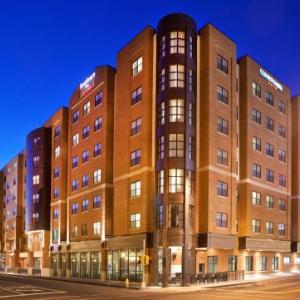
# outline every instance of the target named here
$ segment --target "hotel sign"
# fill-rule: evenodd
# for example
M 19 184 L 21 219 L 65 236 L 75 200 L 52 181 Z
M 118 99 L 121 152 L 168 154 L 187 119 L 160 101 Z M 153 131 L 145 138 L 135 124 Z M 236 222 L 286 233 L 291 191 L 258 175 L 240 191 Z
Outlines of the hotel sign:
M 283 91 L 283 86 L 270 75 L 262 69 L 260 69 L 260 75 L 266 79 L 269 83 L 271 85 L 276 89 L 281 91 L 282 93 Z
M 86 94 L 86 93 L 92 89 L 95 83 L 95 72 L 93 72 L 90 76 L 85 79 L 80 85 L 80 96 L 82 96 Z

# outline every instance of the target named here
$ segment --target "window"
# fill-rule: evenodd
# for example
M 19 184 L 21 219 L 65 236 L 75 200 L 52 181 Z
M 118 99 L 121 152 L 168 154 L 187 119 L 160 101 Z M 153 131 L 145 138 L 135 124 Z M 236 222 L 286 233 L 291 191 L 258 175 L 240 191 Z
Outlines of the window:
M 269 234 L 273 234 L 274 230 L 274 226 L 273 222 L 267 221 L 266 224 L 266 233 Z
M 78 156 L 74 156 L 72 159 L 72 167 L 73 169 L 77 167 L 78 167 L 79 161 L 79 160 Z
M 278 202 L 279 210 L 282 211 L 286 211 L 286 201 L 283 199 L 279 199 Z
M 225 182 L 221 181 L 217 181 L 217 195 L 223 197 L 228 197 L 228 184 Z
M 217 55 L 217 69 L 218 69 L 223 72 L 227 74 L 228 74 L 228 60 L 221 56 L 222 55 Z
M 34 185 L 38 185 L 40 182 L 40 176 L 38 175 L 36 175 L 32 177 L 33 186 Z
M 272 270 L 274 271 L 278 271 L 279 269 L 279 257 L 272 257 Z
M 60 175 L 60 169 L 57 167 L 55 167 L 53 173 L 54 178 L 58 178 Z
M 164 147 L 165 149 L 164 140 L 164 136 L 162 136 L 158 138 L 158 145 L 157 143 L 158 151 L 158 158 L 159 160 L 164 159 Z
M 174 65 L 170 65 L 169 70 L 169 84 L 171 88 L 182 88 L 184 87 L 185 75 L 185 66 L 183 65 L 176 64 Z
M 59 209 L 57 208 L 56 207 L 53 211 L 53 217 L 54 219 L 58 219 L 59 217 Z
M 286 138 L 286 128 L 284 126 L 280 125 L 278 129 L 279 136 L 283 137 L 281 138 Z
M 194 194 L 194 172 L 190 171 L 187 171 L 186 186 L 186 188 L 187 194 L 192 195 Z
M 258 192 L 253 191 L 252 194 L 252 203 L 253 205 L 257 205 L 260 206 L 261 204 L 261 194 Z
M 185 32 L 181 31 L 178 32 L 174 31 L 172 32 L 170 32 L 170 54 L 178 53 L 179 54 L 184 54 L 185 52 Z
M 86 115 L 90 113 L 90 109 L 91 105 L 90 106 L 90 101 L 88 101 L 88 102 L 84 104 L 83 109 L 83 115 Z
M 266 197 L 266 207 L 269 208 L 274 208 L 274 198 L 272 196 L 268 195 Z
M 81 227 L 81 236 L 87 236 L 88 234 L 87 224 L 82 224 Z
M 279 101 L 278 108 L 279 112 L 284 113 L 282 114 L 286 114 L 286 106 L 284 102 L 280 100 Z
M 54 194 L 53 195 L 55 199 L 59 197 L 59 189 L 57 188 L 54 189 Z
M 96 222 L 94 223 L 93 224 L 93 234 L 96 235 L 100 235 L 101 233 L 101 222 Z
M 89 158 L 89 151 L 88 150 L 84 150 L 86 151 L 82 152 L 82 163 L 84 163 L 88 162 Z
M 102 117 L 97 117 L 94 122 L 94 131 L 97 131 L 101 129 L 102 127 L 102 119 L 103 121 Z
M 195 141 L 194 137 L 190 136 L 188 138 L 188 159 L 193 160 L 194 160 L 194 151 L 195 153 L 194 148 Z
M 171 228 L 182 228 L 183 226 L 183 205 L 181 204 L 169 204 L 169 222 L 168 227 Z
M 88 186 L 88 183 L 89 179 L 88 175 L 83 175 L 82 178 L 82 186 L 83 188 Z
M 53 242 L 57 242 L 58 238 L 58 229 L 53 229 L 52 234 L 52 240 Z
M 249 272 L 252 271 L 253 271 L 253 256 L 245 256 L 245 271 Z
M 259 256 L 258 266 L 258 270 L 261 271 L 266 271 L 267 267 L 267 257 L 265 256 Z
M 194 227 L 194 207 L 193 205 L 189 205 L 189 209 L 188 213 L 189 217 L 189 228 L 193 229 Z
M 164 170 L 160 170 L 158 173 L 158 194 L 163 194 L 164 192 Z
M 188 104 L 188 125 L 192 126 L 194 121 L 194 104 L 190 102 Z
M 103 91 L 98 92 L 95 96 L 95 107 L 96 107 L 101 104 L 103 103 Z
M 57 146 L 55 149 L 55 158 L 58 158 L 60 156 L 61 150 L 60 146 Z
M 271 143 L 266 143 L 266 155 L 273 157 L 274 157 L 274 145 L 270 144 Z
M 76 191 L 78 188 L 78 180 L 73 180 L 72 183 L 72 191 Z
M 37 166 L 40 160 L 40 157 L 38 156 L 34 156 L 33 159 L 33 165 L 36 166 Z
M 227 228 L 228 226 L 228 217 L 227 213 L 219 212 L 217 212 L 216 215 L 216 227 L 223 228 Z
M 132 65 L 132 76 L 134 76 L 141 72 L 142 71 L 143 63 L 143 59 L 144 58 L 140 57 L 134 61 Z
M 162 58 L 165 57 L 166 53 L 166 36 L 162 36 L 160 46 L 160 55 Z
M 279 185 L 283 187 L 286 187 L 286 176 L 284 175 L 279 175 Z
M 89 126 L 85 126 L 83 129 L 83 131 L 82 135 L 83 139 L 85 139 L 89 136 L 89 132 L 90 132 Z
M 228 165 L 228 152 L 222 149 L 217 149 L 217 162 L 220 164 L 224 165 Z
M 194 91 L 194 74 L 193 70 L 190 69 L 189 72 L 188 77 L 188 81 L 189 91 Z
M 286 265 L 291 264 L 291 257 L 289 256 L 284 256 L 283 259 L 283 264 Z
M 261 124 L 261 112 L 257 110 L 254 108 L 252 110 L 252 121 L 253 121 L 258 124 Z
M 133 105 L 139 103 L 142 99 L 142 88 L 141 86 L 139 87 L 133 91 L 132 90 L 131 97 L 131 104 Z
M 183 157 L 184 155 L 184 134 L 169 134 L 169 157 Z
M 251 223 L 252 225 L 252 232 L 255 233 L 260 233 L 260 220 L 254 219 L 253 218 Z
M 130 165 L 133 166 L 137 165 L 141 163 L 141 150 L 139 149 L 137 150 L 136 150 L 132 152 L 131 151 L 131 156 Z
M 266 101 L 269 105 L 274 106 L 274 98 L 273 94 L 267 91 L 266 94 Z
M 266 169 L 266 180 L 269 182 L 273 183 L 274 181 L 274 171 L 270 169 Z
M 208 273 L 215 273 L 217 272 L 218 260 L 218 256 L 208 256 L 207 259 L 207 263 Z
M 220 117 L 218 117 L 217 120 L 217 130 L 220 134 L 221 133 L 225 135 L 228 135 L 228 121 Z
M 237 271 L 237 256 L 230 255 L 229 257 L 228 255 L 228 271 L 231 272 Z
M 159 106 L 158 117 L 159 126 L 160 125 L 164 125 L 165 123 L 165 103 L 163 102 L 161 102 Z
M 286 229 L 285 224 L 278 224 L 278 235 L 283 236 L 287 235 L 286 234 Z
M 77 145 L 79 142 L 79 134 L 77 133 L 73 135 L 73 146 Z
M 90 200 L 86 199 L 82 201 L 82 212 L 84 212 L 88 210 L 88 207 L 89 201 Z
M 71 213 L 73 214 L 77 214 L 79 210 L 79 204 L 77 203 L 73 203 L 71 207 Z
M 267 129 L 272 130 L 270 131 L 274 131 L 274 120 L 272 118 L 268 117 L 267 116 L 267 121 L 266 125 Z
M 94 157 L 96 157 L 102 154 L 102 144 L 98 143 L 94 146 Z
M 192 36 L 189 36 L 189 57 L 192 58 L 193 56 L 193 40 Z
M 183 192 L 184 178 L 184 170 L 182 169 L 170 169 L 169 172 L 169 193 L 174 193 Z
M 93 208 L 99 208 L 101 205 L 101 197 L 99 195 L 95 195 L 97 196 L 94 196 L 93 201 Z
M 182 99 L 171 99 L 169 102 L 169 121 L 172 122 L 184 122 L 184 100 Z
M 130 197 L 132 198 L 136 197 L 141 196 L 141 181 L 137 181 L 130 184 Z
M 72 226 L 71 231 L 71 235 L 73 238 L 78 236 L 78 226 L 76 225 L 74 226 Z
M 98 183 L 101 182 L 101 171 L 102 170 L 98 169 L 94 171 L 93 179 L 94 183 Z
M 252 84 L 252 91 L 254 96 L 261 98 L 261 87 L 258 83 L 254 82 Z
M 39 194 L 37 193 L 38 194 L 33 194 L 32 197 L 32 203 L 35 204 L 39 202 Z
M 163 223 L 163 205 L 158 205 L 157 218 L 157 227 L 160 229 L 162 229 L 164 221 Z
M 217 86 L 217 99 L 221 102 L 225 104 L 228 104 L 228 90 L 227 90 L 224 88 L 220 86 Z
M 140 228 L 141 226 L 141 214 L 139 213 L 135 213 L 137 214 L 131 214 L 130 219 L 130 228 Z
M 165 68 L 162 68 L 159 76 L 159 89 L 160 91 L 164 91 L 165 89 L 166 79 L 166 75 Z
M 77 111 L 73 112 L 73 124 L 77 122 L 78 122 L 80 113 L 79 114 L 79 110 L 75 110 Z
M 140 118 L 133 120 L 131 123 L 131 136 L 135 135 L 141 131 L 141 125 L 142 123 L 141 118 Z
M 257 178 L 261 178 L 261 166 L 258 164 L 254 163 L 253 165 L 252 163 L 252 176 Z
M 253 150 L 260 151 L 261 151 L 261 139 L 257 137 L 253 137 L 252 143 L 253 147 Z
M 278 159 L 282 162 L 286 162 L 286 151 L 285 151 L 281 149 L 279 149 L 278 155 Z
M 32 222 L 34 223 L 38 223 L 39 221 L 39 213 L 33 213 L 32 216 Z
M 55 139 L 56 138 L 60 137 L 61 129 L 60 125 L 59 127 L 58 125 L 56 128 L 55 126 L 54 135 Z
M 34 143 L 34 147 L 38 147 L 37 146 L 40 142 L 41 138 L 39 137 L 35 137 L 33 141 Z M 10 167 L 7 172 L 9 172 L 6 174 L 9 174 L 10 170 Z

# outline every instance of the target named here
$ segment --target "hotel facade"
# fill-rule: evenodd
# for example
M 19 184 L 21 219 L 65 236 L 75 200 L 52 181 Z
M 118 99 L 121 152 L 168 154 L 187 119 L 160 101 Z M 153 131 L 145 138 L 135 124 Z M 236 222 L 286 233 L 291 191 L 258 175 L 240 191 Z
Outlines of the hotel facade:
M 300 97 L 292 97 L 289 88 L 248 55 L 237 59 L 236 43 L 209 23 L 199 30 L 193 19 L 183 14 L 172 14 L 162 18 L 156 29 L 148 26 L 117 53 L 116 68 L 108 66 L 97 67 L 75 90 L 70 98 L 69 108 L 63 107 L 41 126 L 27 135 L 25 150 L 0 170 L 0 194 L 2 202 L 1 241 L 2 261 L 6 271 L 59 277 L 91 278 L 103 283 L 131 282 L 149 285 L 188 284 L 195 282 L 196 274 L 228 273 L 236 278 L 242 274 L 256 274 L 300 270 L 300 137 Z

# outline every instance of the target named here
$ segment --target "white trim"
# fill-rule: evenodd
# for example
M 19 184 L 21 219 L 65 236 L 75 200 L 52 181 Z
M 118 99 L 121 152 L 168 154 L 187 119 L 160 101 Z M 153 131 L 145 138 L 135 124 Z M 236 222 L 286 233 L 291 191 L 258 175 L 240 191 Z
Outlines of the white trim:
M 226 176 L 232 177 L 238 179 L 238 175 L 235 173 L 224 170 L 219 168 L 212 165 L 206 165 L 208 166 L 204 166 L 200 168 L 199 168 L 198 172 L 210 171 Z
M 78 197 L 82 196 L 95 191 L 101 190 L 107 188 L 113 188 L 113 185 L 112 184 L 104 183 L 102 184 L 97 186 L 93 188 L 91 188 L 79 193 L 75 193 L 75 194 L 68 197 L 67 196 L 67 200 L 71 200 Z
M 153 171 L 155 169 L 151 167 L 143 167 L 135 171 L 130 172 L 120 176 L 114 178 L 114 183 L 122 180 L 127 179 L 130 177 L 141 174 L 141 173 L 149 171 Z

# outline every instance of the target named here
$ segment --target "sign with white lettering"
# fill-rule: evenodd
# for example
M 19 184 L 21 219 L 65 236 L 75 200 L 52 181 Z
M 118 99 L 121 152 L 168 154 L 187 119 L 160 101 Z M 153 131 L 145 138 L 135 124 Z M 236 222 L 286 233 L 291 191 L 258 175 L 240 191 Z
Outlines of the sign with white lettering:
M 88 92 L 94 85 L 95 81 L 95 72 L 94 72 L 80 84 L 80 95 L 82 96 Z
M 267 72 L 262 69 L 260 69 L 260 72 L 261 76 L 265 78 L 269 83 L 270 84 L 276 89 L 281 91 L 282 93 L 283 91 L 283 86 L 270 75 Z

